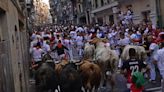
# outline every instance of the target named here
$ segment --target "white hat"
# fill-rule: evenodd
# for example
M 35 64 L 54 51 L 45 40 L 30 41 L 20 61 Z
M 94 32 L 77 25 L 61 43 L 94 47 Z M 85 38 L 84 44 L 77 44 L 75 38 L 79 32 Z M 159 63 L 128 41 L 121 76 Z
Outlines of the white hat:
M 159 46 L 155 43 L 151 43 L 150 47 L 149 48 L 150 50 L 154 50 Z
M 127 32 L 130 30 L 128 28 L 124 30 Z

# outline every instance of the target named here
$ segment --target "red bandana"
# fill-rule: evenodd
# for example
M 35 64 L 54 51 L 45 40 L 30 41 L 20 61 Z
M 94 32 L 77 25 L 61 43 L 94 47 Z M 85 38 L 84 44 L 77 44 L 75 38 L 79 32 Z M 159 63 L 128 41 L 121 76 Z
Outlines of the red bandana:
M 62 44 L 60 43 L 58 43 L 57 47 L 60 48 L 62 48 Z

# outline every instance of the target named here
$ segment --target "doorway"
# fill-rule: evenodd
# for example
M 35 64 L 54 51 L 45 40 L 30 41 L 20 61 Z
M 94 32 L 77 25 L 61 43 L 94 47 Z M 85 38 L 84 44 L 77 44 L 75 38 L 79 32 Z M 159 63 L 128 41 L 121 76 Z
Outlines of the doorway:
M 98 17 L 97 20 L 97 21 L 99 25 L 103 25 L 103 18 L 102 17 Z
M 113 15 L 109 15 L 109 22 L 110 26 L 112 24 L 114 24 L 114 16 Z
M 149 22 L 151 22 L 150 17 L 150 11 L 149 10 L 147 11 L 142 12 L 143 22 L 145 22 L 147 24 Z

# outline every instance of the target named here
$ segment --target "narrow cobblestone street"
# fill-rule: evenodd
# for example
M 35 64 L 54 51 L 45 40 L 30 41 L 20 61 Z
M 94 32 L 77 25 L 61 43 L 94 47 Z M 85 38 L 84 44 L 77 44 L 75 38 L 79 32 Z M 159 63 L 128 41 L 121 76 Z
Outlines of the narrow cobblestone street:
M 0 0 L 0 92 L 52 92 L 60 88 L 60 92 L 164 92 L 164 4 L 164 0 Z

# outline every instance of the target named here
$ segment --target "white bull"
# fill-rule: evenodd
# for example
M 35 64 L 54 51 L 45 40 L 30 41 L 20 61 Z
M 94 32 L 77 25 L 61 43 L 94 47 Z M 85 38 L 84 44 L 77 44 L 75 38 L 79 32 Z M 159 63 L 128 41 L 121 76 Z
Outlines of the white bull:
M 117 66 L 118 58 L 117 54 L 115 54 L 115 52 L 109 48 L 107 47 L 105 47 L 105 43 L 102 42 L 101 39 L 96 38 L 92 41 L 96 46 L 96 48 L 94 54 L 94 59 L 95 59 L 97 63 L 100 67 L 102 71 L 102 76 L 103 74 L 102 79 L 102 81 L 101 86 L 103 83 L 103 85 L 107 83 L 105 83 L 106 81 L 106 71 L 108 71 L 108 70 L 112 72 L 113 72 L 115 71 Z
M 95 47 L 92 45 L 88 43 L 86 43 L 84 49 L 84 59 L 94 60 L 93 59 Z
M 121 59 L 124 61 L 128 60 L 129 58 L 129 50 L 130 48 L 134 48 L 135 49 L 137 54 L 137 58 L 144 61 L 147 57 L 147 55 L 144 47 L 140 46 L 127 45 L 126 47 L 125 45 L 125 49 L 124 47 L 123 51 L 121 55 Z

